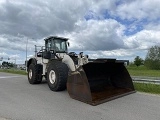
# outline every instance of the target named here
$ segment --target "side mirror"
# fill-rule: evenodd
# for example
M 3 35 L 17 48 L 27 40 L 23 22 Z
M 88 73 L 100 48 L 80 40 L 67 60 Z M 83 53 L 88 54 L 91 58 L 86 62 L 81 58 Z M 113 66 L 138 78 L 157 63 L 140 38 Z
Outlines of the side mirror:
M 70 46 L 70 44 L 71 43 L 67 42 L 67 45 Z

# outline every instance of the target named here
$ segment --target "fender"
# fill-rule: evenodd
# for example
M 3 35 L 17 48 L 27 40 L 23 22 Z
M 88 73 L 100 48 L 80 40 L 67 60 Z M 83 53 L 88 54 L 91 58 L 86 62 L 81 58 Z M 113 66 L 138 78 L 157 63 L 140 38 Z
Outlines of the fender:
M 27 69 L 31 63 L 35 64 L 36 65 L 37 64 L 37 60 L 34 58 L 33 58 L 29 59 L 29 61 L 27 63 Z
M 71 71 L 75 71 L 76 70 L 75 65 L 72 59 L 69 55 L 64 55 L 63 59 L 62 60 L 63 63 L 67 64 L 67 65 L 70 70 Z

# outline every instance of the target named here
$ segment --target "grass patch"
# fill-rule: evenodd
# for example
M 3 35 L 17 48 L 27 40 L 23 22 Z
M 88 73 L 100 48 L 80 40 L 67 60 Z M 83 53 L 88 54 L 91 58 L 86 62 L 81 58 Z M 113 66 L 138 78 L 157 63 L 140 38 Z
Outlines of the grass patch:
M 27 75 L 26 71 L 22 70 L 12 69 L 0 69 L 0 72 L 3 72 L 16 74 Z
M 142 92 L 151 93 L 156 94 L 160 94 L 160 85 L 154 84 L 150 84 L 146 83 L 148 84 L 144 83 L 137 83 L 135 82 L 133 83 L 136 90 Z
M 140 67 L 134 66 L 127 66 L 127 69 L 131 76 L 142 76 L 155 77 L 160 77 L 160 70 L 152 70 L 148 69 L 144 66 L 138 66 Z

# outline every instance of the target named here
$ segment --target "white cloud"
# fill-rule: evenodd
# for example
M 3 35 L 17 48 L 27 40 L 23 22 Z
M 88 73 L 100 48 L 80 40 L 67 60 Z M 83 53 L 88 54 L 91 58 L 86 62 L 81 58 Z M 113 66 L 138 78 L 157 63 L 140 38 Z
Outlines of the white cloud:
M 135 0 L 129 1 L 125 0 L 127 1 L 122 2 L 122 4 L 118 5 L 115 10 L 113 10 L 111 11 L 113 15 L 117 16 L 117 15 L 123 19 L 133 19 L 144 20 L 142 19 L 154 20 L 158 18 L 159 18 L 160 7 L 159 9 L 160 1 L 158 0 L 151 0 L 153 1 L 147 0 Z
M 27 36 L 38 38 L 43 38 L 41 37 L 47 36 L 51 34 L 55 34 L 60 33 L 66 31 L 72 31 L 74 28 L 74 23 L 79 19 L 83 18 L 83 16 L 87 10 L 88 6 L 88 2 L 84 0 L 75 2 L 76 1 L 71 0 L 65 1 L 64 0 L 58 1 L 49 0 L 45 1 L 35 0 L 22 0 L 24 1 L 19 0 L 9 1 L 9 0 L 4 3 L 1 3 L 0 6 L 2 9 L 0 15 L 0 34 L 6 34 L 17 35 L 17 33 L 23 34 Z
M 145 25 L 144 24 L 144 29 L 147 30 L 160 31 L 160 21 L 156 21 L 158 22 L 152 22 Z
M 0 56 L 3 57 L 9 56 L 8 55 L 8 54 L 4 52 L 0 52 Z
M 123 49 L 116 49 L 118 50 L 104 51 L 95 51 L 97 52 L 92 51 L 88 52 L 91 59 L 92 58 L 114 58 L 126 56 L 126 57 L 130 57 L 134 55 L 134 53 L 131 49 L 130 51 Z
M 159 19 L 160 7 L 159 9 L 160 1 L 158 0 L 122 0 L 124 1 L 116 0 L 103 0 L 99 1 L 95 0 L 89 0 L 87 1 L 83 0 L 79 1 L 69 0 L 61 0 L 57 1 L 49 0 L 44 1 L 40 0 L 0 0 L 0 5 L 0 55 L 6 53 L 7 55 L 18 54 L 20 58 L 25 57 L 26 43 L 28 37 L 28 55 L 34 52 L 34 45 L 44 45 L 43 38 L 52 35 L 67 37 L 70 39 L 71 46 L 69 50 L 80 51 L 86 51 L 92 57 L 120 57 L 133 58 L 136 54 L 141 55 L 141 53 L 145 54 L 148 48 L 154 45 L 158 45 L 160 42 L 159 38 L 160 34 L 159 30 L 160 30 L 159 22 L 157 20 Z M 126 29 L 130 32 L 134 31 L 138 32 L 132 35 L 128 36 L 125 33 Z M 86 16 L 90 18 L 89 20 L 85 20 Z M 140 30 L 137 29 L 137 26 L 141 26 Z M 130 22 L 132 23 L 126 23 L 126 20 Z M 146 22 L 144 25 L 143 21 Z
M 160 35 L 160 31 L 148 30 L 143 30 L 139 32 L 138 33 L 131 36 L 127 37 L 126 38 L 124 41 L 125 45 L 129 48 L 136 49 L 142 49 L 146 50 L 150 48 L 152 46 L 156 45 L 160 45 L 160 41 L 159 37 Z
M 99 13 L 101 13 L 104 9 L 111 10 L 115 10 L 116 8 L 116 0 L 106 0 L 108 1 L 104 0 L 96 1 L 98 0 L 92 0 L 90 9 L 91 9 L 96 12 Z
M 6 35 L 2 34 L 4 35 L 0 35 L 0 47 L 1 47 L 6 50 L 11 49 L 9 50 L 20 51 L 26 51 L 26 50 L 27 38 L 28 40 L 28 47 L 33 49 L 34 47 L 34 45 L 39 45 L 39 43 L 37 43 L 35 39 L 24 37 L 20 36 Z
M 99 50 L 111 50 L 115 49 L 124 48 L 124 44 L 122 39 L 123 33 L 123 29 L 124 31 L 125 27 L 116 21 L 112 19 L 107 19 L 109 20 L 98 21 L 100 20 L 78 21 L 76 24 L 77 29 L 74 32 L 66 34 L 65 35 L 70 37 L 71 39 L 71 49 L 75 50 L 80 49 L 83 47 L 84 50 L 94 50 L 92 51 Z

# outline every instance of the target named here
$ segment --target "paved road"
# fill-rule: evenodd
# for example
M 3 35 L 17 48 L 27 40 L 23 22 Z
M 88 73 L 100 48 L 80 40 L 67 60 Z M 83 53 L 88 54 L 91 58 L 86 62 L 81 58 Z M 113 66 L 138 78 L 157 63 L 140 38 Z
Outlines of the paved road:
M 39 85 L 30 85 L 27 80 L 26 76 L 20 75 L 10 74 L 4 73 L 0 73 L 0 119 L 5 120 L 160 120 L 160 96 L 153 95 L 140 93 L 136 93 L 114 100 L 108 102 L 97 106 L 91 106 L 87 104 L 80 102 L 70 98 L 66 91 L 60 92 L 54 92 L 50 91 L 46 83 L 44 82 Z

